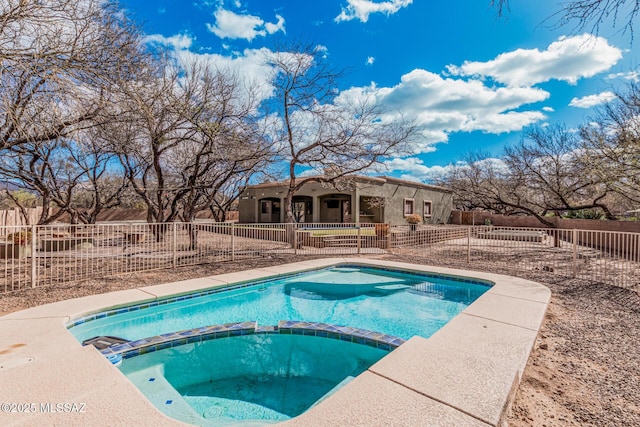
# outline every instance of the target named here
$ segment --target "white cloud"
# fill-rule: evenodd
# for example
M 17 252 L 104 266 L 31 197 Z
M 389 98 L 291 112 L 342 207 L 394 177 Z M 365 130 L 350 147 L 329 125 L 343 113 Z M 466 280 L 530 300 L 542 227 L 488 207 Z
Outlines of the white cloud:
M 475 62 L 467 61 L 461 66 L 449 66 L 448 70 L 452 75 L 490 77 L 499 82 L 511 87 L 520 86 L 529 86 L 555 79 L 574 84 L 581 78 L 590 77 L 609 69 L 622 58 L 622 50 L 612 46 L 603 38 L 585 34 L 572 37 L 562 37 L 548 46 L 546 50 L 542 51 L 535 49 L 518 49 L 514 51 L 501 54 L 493 60 L 486 62 Z
M 620 78 L 636 83 L 640 82 L 640 72 L 636 71 L 628 71 L 630 72 L 626 72 L 614 73 L 610 74 L 605 78 L 608 80 L 612 80 Z
M 454 131 L 473 131 L 478 130 L 491 133 L 498 133 L 516 130 L 545 118 L 544 114 L 538 111 L 513 111 L 525 105 L 542 101 L 549 97 L 549 93 L 539 88 L 520 88 L 488 87 L 478 80 L 461 80 L 443 77 L 425 70 L 417 69 L 403 76 L 400 83 L 394 87 L 376 89 L 379 100 L 389 111 L 402 111 L 406 116 L 415 117 L 418 124 L 433 131 L 449 132 Z
M 435 150 L 435 144 L 448 141 L 450 135 L 457 132 L 472 132 L 477 131 L 494 134 L 516 131 L 535 123 L 542 124 L 547 118 L 546 114 L 555 111 L 550 106 L 536 105 L 550 98 L 550 93 L 542 88 L 513 85 L 501 85 L 494 81 L 488 82 L 477 78 L 438 74 L 422 69 L 415 69 L 401 77 L 396 85 L 381 88 L 374 83 L 367 86 L 349 88 L 338 93 L 335 102 L 355 105 L 361 100 L 374 100 L 384 113 L 379 118 L 387 122 L 401 116 L 412 121 L 418 126 L 422 136 L 421 141 L 412 148 L 411 154 L 426 153 Z M 265 63 L 264 58 L 274 52 L 264 49 L 249 49 L 224 55 L 201 53 L 197 54 L 186 50 L 178 50 L 178 55 L 184 58 L 190 56 L 204 58 L 217 66 L 236 70 L 239 75 L 259 84 L 260 90 L 259 99 L 266 99 L 274 92 L 267 78 L 273 73 Z M 318 52 L 326 55 L 326 47 L 317 45 Z M 367 62 L 372 64 L 375 60 L 372 56 Z M 583 71 L 589 68 L 579 61 L 583 66 Z M 570 69 L 569 62 L 562 62 Z M 530 64 L 524 63 L 525 69 Z
M 573 107 L 582 108 L 591 108 L 591 107 L 609 102 L 616 98 L 616 95 L 612 92 L 606 91 L 599 94 L 590 95 L 579 98 L 574 98 L 570 101 L 569 106 Z
M 154 35 L 149 35 L 144 38 L 144 42 L 152 44 L 157 44 L 171 47 L 176 50 L 185 50 L 190 48 L 193 42 L 193 38 L 191 36 L 183 34 L 175 35 L 168 37 L 163 36 L 159 34 L 152 34 Z
M 388 172 L 401 172 L 400 178 L 413 181 L 424 182 L 432 181 L 443 176 L 451 170 L 453 166 L 426 166 L 423 161 L 424 160 L 414 157 L 410 157 L 406 158 L 397 158 L 384 162 L 383 165 L 384 169 Z
M 357 19 L 364 23 L 368 21 L 370 14 L 377 13 L 383 13 L 387 15 L 395 14 L 402 8 L 406 7 L 411 4 L 414 0 L 390 0 L 378 2 L 371 0 L 347 0 L 347 6 L 342 8 L 341 12 L 335 19 L 336 22 L 349 21 L 355 19 Z
M 281 30 L 284 34 L 285 32 L 284 25 L 285 21 L 283 17 L 280 15 L 276 14 L 277 22 L 278 23 L 269 23 L 267 22 L 263 25 L 265 25 L 265 29 L 268 34 L 273 34 Z
M 375 58 L 371 56 L 367 57 L 365 64 L 370 66 L 371 64 L 372 66 L 375 61 Z
M 316 45 L 314 48 L 315 52 L 319 54 L 322 58 L 326 59 L 327 58 L 329 54 L 329 50 L 327 46 L 323 45 Z
M 209 63 L 217 69 L 227 69 L 233 72 L 239 77 L 245 79 L 249 82 L 248 87 L 252 87 L 257 92 L 251 95 L 258 97 L 258 100 L 263 100 L 271 96 L 273 89 L 270 85 L 268 80 L 271 73 L 271 69 L 265 62 L 265 58 L 273 52 L 266 48 L 260 49 L 248 49 L 230 56 L 211 53 L 196 53 L 185 50 L 177 51 L 176 56 L 181 62 L 186 64 L 196 61 L 204 61 Z
M 525 110 L 524 106 L 546 100 L 550 94 L 540 88 L 508 87 L 486 87 L 482 81 L 446 78 L 422 69 L 416 69 L 401 77 L 400 83 L 392 87 L 377 87 L 373 82 L 370 86 L 351 88 L 340 93 L 337 102 L 353 102 L 357 99 L 375 98 L 376 102 L 387 113 L 382 119 L 389 120 L 400 115 L 415 122 L 422 135 L 420 144 L 412 147 L 412 154 L 428 152 L 432 150 L 434 144 L 447 141 L 449 133 L 479 131 L 496 134 L 521 130 L 522 128 L 546 119 L 546 115 L 540 110 Z
M 245 39 L 250 41 L 259 36 L 265 36 L 268 34 L 273 34 L 279 31 L 285 32 L 284 23 L 286 22 L 282 16 L 276 15 L 277 23 L 269 23 L 257 16 L 246 14 L 245 15 L 237 14 L 231 11 L 220 8 L 213 13 L 216 20 L 215 24 L 206 24 L 209 31 L 221 38 L 240 39 Z

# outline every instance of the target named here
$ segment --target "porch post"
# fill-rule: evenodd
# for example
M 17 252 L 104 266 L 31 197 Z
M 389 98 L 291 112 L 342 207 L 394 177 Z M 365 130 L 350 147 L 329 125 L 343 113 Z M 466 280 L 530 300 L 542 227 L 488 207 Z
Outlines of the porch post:
M 312 195 L 312 222 L 315 223 L 319 223 L 320 221 L 320 211 L 321 207 L 319 197 L 316 195 Z
M 253 209 L 253 220 L 249 222 L 256 223 L 257 223 L 261 222 L 260 217 L 260 208 L 261 208 L 259 199 L 255 196 L 250 196 L 250 200 L 252 201 Z
M 279 198 L 280 202 L 280 218 L 279 222 L 282 224 L 283 223 L 285 223 L 286 208 L 284 202 L 285 204 L 285 199 L 283 198 Z
M 352 194 L 352 198 L 354 199 L 352 203 L 352 216 L 355 223 L 358 227 L 360 224 L 360 194 L 358 184 L 357 186 L 357 182 L 354 190 Z

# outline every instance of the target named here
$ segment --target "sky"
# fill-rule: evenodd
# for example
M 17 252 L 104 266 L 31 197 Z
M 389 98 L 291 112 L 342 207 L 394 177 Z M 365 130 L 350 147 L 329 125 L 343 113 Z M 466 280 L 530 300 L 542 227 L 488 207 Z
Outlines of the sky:
M 420 127 L 420 142 L 412 155 L 385 160 L 383 175 L 427 182 L 471 153 L 482 152 L 498 158 L 505 146 L 519 142 L 526 127 L 561 123 L 571 129 L 588 122 L 602 105 L 612 100 L 616 92 L 637 81 L 638 42 L 633 43 L 632 36 L 606 23 L 596 34 L 585 30 L 577 31 L 574 25 L 556 27 L 549 18 L 558 8 L 559 1 L 512 0 L 504 18 L 499 16 L 488 0 L 456 0 L 436 1 L 414 0 L 191 0 L 123 0 L 121 5 L 141 24 L 148 43 L 166 45 L 178 55 L 203 57 L 221 64 L 231 64 L 250 78 L 262 79 L 266 74 L 262 53 L 301 40 L 322 46 L 332 67 L 348 70 L 337 87 L 343 93 L 363 91 L 374 94 L 382 106 L 399 111 Z

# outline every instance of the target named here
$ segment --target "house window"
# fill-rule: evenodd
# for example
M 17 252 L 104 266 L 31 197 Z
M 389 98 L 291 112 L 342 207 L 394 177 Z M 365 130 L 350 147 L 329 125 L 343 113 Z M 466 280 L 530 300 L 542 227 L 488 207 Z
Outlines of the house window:
M 271 201 L 262 201 L 261 204 L 261 213 L 264 214 L 270 214 L 272 205 L 271 206 Z
M 327 200 L 326 202 L 328 210 L 329 209 L 338 209 L 340 206 L 339 200 Z
M 414 199 L 410 199 L 406 198 L 405 200 L 404 198 L 404 215 L 405 217 L 410 215 L 414 213 Z
M 424 201 L 423 210 L 423 216 L 424 218 L 428 218 L 432 216 L 432 202 L 428 200 L 426 200 Z

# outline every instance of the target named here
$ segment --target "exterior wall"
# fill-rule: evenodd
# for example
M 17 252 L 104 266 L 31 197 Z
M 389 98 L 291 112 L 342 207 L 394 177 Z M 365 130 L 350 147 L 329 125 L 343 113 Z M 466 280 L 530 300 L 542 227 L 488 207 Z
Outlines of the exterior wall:
M 567 242 L 572 242 L 575 234 L 577 244 L 638 261 L 638 255 L 637 249 L 640 244 L 640 223 L 627 221 L 568 219 L 564 219 L 556 217 L 549 217 L 548 220 L 554 224 L 557 229 L 577 230 L 576 234 L 559 233 L 554 231 L 548 231 L 549 234 Z M 471 212 L 453 211 L 451 217 L 451 224 L 472 225 L 484 225 L 487 219 L 492 226 L 538 228 L 549 228 L 531 216 L 508 216 L 479 211 Z M 597 232 L 612 232 L 609 234 L 603 234 Z M 625 233 L 639 233 L 634 235 Z
M 493 226 L 515 227 L 547 228 L 544 224 L 540 223 L 535 217 L 529 216 L 508 216 L 480 211 L 468 212 L 456 211 L 451 212 L 451 224 L 470 225 L 484 225 L 487 218 Z M 573 219 L 564 219 L 556 217 L 549 217 L 548 220 L 556 225 L 557 228 L 566 229 L 590 230 L 603 231 L 630 232 L 640 233 L 640 222 Z
M 238 205 L 238 222 L 243 223 L 253 223 L 257 222 L 257 217 L 256 219 L 257 211 L 257 202 L 251 199 L 248 195 L 246 200 L 241 195 Z
M 485 225 L 486 220 L 487 221 L 496 226 L 519 227 L 529 227 L 534 228 L 547 227 L 541 223 L 534 216 L 522 216 L 520 215 L 508 216 L 481 211 L 460 211 L 456 210 L 452 211 L 450 223 L 461 225 Z
M 332 195 L 343 195 L 350 196 L 350 217 L 344 222 L 355 222 L 357 218 L 361 222 L 382 222 L 396 224 L 402 224 L 406 223 L 404 212 L 404 198 L 410 198 L 414 200 L 414 212 L 423 216 L 423 208 L 425 199 L 432 202 L 432 212 L 430 217 L 424 218 L 424 222 L 435 224 L 448 222 L 453 206 L 453 197 L 449 192 L 405 182 L 389 182 L 384 179 L 371 179 L 371 181 L 358 180 L 356 188 L 350 191 L 339 191 L 334 188 L 313 182 L 306 185 L 295 195 L 311 197 L 313 204 L 312 222 L 321 222 L 328 217 L 326 213 L 321 215 L 321 209 L 326 208 L 323 204 Z M 248 223 L 259 222 L 259 204 L 262 199 L 269 198 L 278 198 L 283 202 L 286 195 L 286 190 L 285 186 L 269 185 L 258 185 L 247 188 L 241 195 L 239 201 L 239 222 Z M 371 197 L 381 198 L 385 200 L 383 207 L 367 207 L 366 199 Z M 280 221 L 284 223 L 284 207 L 281 211 Z
M 103 210 L 98 216 L 96 221 L 101 222 L 120 222 L 135 221 L 146 222 L 147 217 L 147 213 L 146 209 L 111 208 Z M 196 214 L 196 219 L 214 219 L 209 209 L 204 211 L 201 211 Z M 238 221 L 238 211 L 233 210 L 226 213 L 226 221 Z M 58 218 L 56 222 L 61 223 L 69 223 L 70 219 L 69 215 L 65 213 Z M 0 213 L 0 225 L 2 225 L 2 221 L 1 210 Z M 35 224 L 37 221 L 31 223 Z
M 283 207 L 287 189 L 283 186 L 267 186 L 259 185 L 257 186 L 249 187 L 240 195 L 238 208 L 239 212 L 239 222 L 244 223 L 252 223 L 259 222 L 259 204 L 262 199 L 269 198 L 279 198 Z M 342 192 L 330 187 L 324 187 L 319 183 L 312 182 L 303 187 L 300 191 L 296 192 L 295 196 L 306 196 L 312 198 L 313 208 L 312 219 L 306 222 L 320 222 L 320 198 L 334 194 L 344 194 L 351 195 L 352 204 L 351 209 L 352 215 L 354 211 L 354 201 L 355 192 Z M 284 206 L 281 210 L 280 222 L 284 222 L 285 211 Z
M 25 208 L 27 216 L 26 222 L 19 209 L 17 208 L 5 210 L 0 210 L 0 226 L 15 226 L 30 225 L 37 224 L 41 214 L 43 210 L 43 206 L 38 206 L 34 208 Z
M 382 190 L 380 196 L 385 196 L 384 217 L 384 222 L 394 224 L 402 224 L 406 223 L 404 212 L 404 203 L 405 199 L 414 199 L 414 212 L 420 215 L 425 223 L 432 224 L 439 224 L 448 222 L 453 206 L 453 197 L 451 193 L 418 187 L 411 187 L 407 185 L 392 183 L 385 183 L 381 189 Z M 425 201 L 431 201 L 431 207 L 432 211 L 430 217 L 424 217 L 423 207 Z M 360 192 L 364 194 L 364 189 Z

